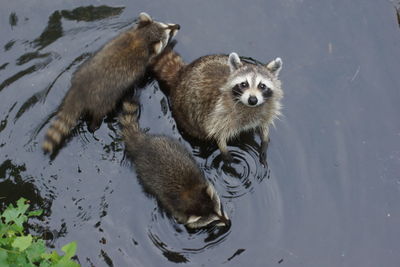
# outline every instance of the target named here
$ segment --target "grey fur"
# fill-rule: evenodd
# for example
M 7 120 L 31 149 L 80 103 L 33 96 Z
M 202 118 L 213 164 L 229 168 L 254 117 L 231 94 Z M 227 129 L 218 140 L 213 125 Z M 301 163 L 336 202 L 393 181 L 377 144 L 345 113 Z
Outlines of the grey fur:
M 185 64 L 177 53 L 171 49 L 166 49 L 155 62 L 152 69 L 157 79 L 167 90 L 169 94 L 173 115 L 179 127 L 190 135 L 199 139 L 216 141 L 223 155 L 228 160 L 232 160 L 227 148 L 227 142 L 237 136 L 242 132 L 250 130 L 258 130 L 262 139 L 260 154 L 260 161 L 266 165 L 266 151 L 269 138 L 269 127 L 280 114 L 281 105 L 279 101 L 283 98 L 283 93 L 278 75 L 282 66 L 282 60 L 278 58 L 264 65 L 242 62 L 235 52 L 228 55 L 210 55 L 201 57 L 190 64 Z M 261 84 L 265 84 L 265 89 L 260 88 Z M 241 88 L 241 84 L 246 86 Z
M 137 25 L 122 33 L 106 44 L 96 53 L 92 57 L 85 61 L 73 75 L 70 88 L 63 100 L 59 108 L 56 118 L 47 132 L 43 146 L 43 151 L 52 153 L 55 147 L 59 145 L 63 138 L 68 135 L 81 116 L 86 116 L 90 117 L 92 122 L 89 126 L 89 130 L 93 131 L 100 125 L 104 116 L 113 110 L 118 102 L 130 87 L 141 81 L 149 64 L 167 44 L 180 27 L 176 24 L 166 24 L 154 21 L 145 13 L 141 13 Z
M 237 53 L 232 52 L 229 56 L 228 60 L 230 68 L 230 71 L 233 72 L 243 66 L 242 65 L 242 64 L 239 57 Z
M 186 225 L 190 228 L 197 228 L 204 227 L 213 222 L 217 222 L 227 225 L 229 221 L 228 217 L 221 210 L 220 200 L 214 188 L 206 179 L 193 158 L 189 153 L 181 144 L 174 140 L 165 136 L 153 135 L 149 135 L 140 131 L 135 113 L 138 107 L 135 103 L 125 102 L 123 105 L 123 113 L 120 117 L 120 121 L 122 128 L 122 134 L 128 156 L 133 162 L 139 180 L 145 191 L 155 197 L 164 209 L 175 218 L 177 221 Z

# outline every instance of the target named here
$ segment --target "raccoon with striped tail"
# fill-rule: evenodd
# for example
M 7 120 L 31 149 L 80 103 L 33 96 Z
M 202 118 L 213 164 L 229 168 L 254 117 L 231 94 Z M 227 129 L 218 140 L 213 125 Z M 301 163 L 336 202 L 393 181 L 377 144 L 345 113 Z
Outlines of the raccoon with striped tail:
M 179 54 L 167 47 L 151 67 L 156 78 L 169 94 L 169 98 L 173 115 L 178 125 L 184 132 L 198 139 L 216 141 L 225 159 L 231 162 L 232 158 L 227 148 L 227 142 L 237 136 L 242 132 L 250 130 L 257 130 L 261 135 L 260 162 L 266 165 L 266 152 L 269 140 L 269 127 L 280 114 L 283 93 L 279 76 L 282 66 L 282 61 L 279 57 L 266 64 L 258 64 L 241 60 L 235 52 L 229 55 L 210 55 L 201 57 L 189 64 L 185 64 Z
M 134 103 L 127 101 L 123 103 L 123 110 L 119 119 L 121 126 L 122 137 L 128 157 L 132 162 L 135 168 L 139 181 L 143 187 L 145 192 L 155 197 L 162 207 L 179 222 L 185 225 L 189 228 L 198 228 L 205 227 L 210 224 L 215 224 L 218 226 L 230 226 L 230 221 L 223 209 L 219 197 L 212 184 L 207 181 L 193 158 L 183 146 L 175 140 L 165 136 L 144 134 L 139 128 L 137 121 L 137 116 L 138 106 Z
M 140 82 L 143 78 L 150 63 L 155 57 L 161 53 L 180 28 L 179 24 L 168 24 L 161 22 L 154 21 L 149 15 L 143 12 L 139 16 L 137 25 L 122 33 L 112 40 L 104 45 L 100 50 L 82 64 L 74 74 L 71 80 L 71 87 L 62 101 L 57 113 L 55 119 L 47 131 L 44 142 L 42 146 L 44 152 L 52 154 L 56 148 L 70 132 L 82 116 L 91 118 L 91 122 L 88 130 L 93 131 L 99 127 L 104 116 L 111 112 L 130 87 Z

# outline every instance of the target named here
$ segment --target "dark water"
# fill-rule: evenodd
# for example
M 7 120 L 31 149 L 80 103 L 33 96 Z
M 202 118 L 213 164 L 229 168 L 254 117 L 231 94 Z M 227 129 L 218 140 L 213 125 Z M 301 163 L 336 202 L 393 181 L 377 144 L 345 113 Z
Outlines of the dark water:
M 32 200 L 34 206 L 46 208 L 46 216 L 35 222 L 37 232 L 43 234 L 51 246 L 58 247 L 75 239 L 78 244 L 78 258 L 83 266 L 173 266 L 177 264 L 193 266 L 400 266 L 400 54 L 399 1 L 334 1 L 304 0 L 204 1 L 85 1 L 83 6 L 74 1 L 3 1 L 0 16 L 0 202 L 2 206 L 23 196 Z M 230 167 L 223 164 L 218 151 L 211 145 L 198 147 L 180 139 L 193 153 L 207 176 L 215 185 L 232 220 L 232 226 L 227 232 L 203 231 L 190 233 L 160 212 L 155 201 L 143 194 L 134 173 L 123 159 L 123 147 L 119 140 L 115 117 L 109 116 L 94 135 L 88 132 L 85 124 L 79 125 L 70 139 L 53 161 L 43 155 L 40 148 L 48 121 L 68 89 L 71 75 L 87 56 L 129 25 L 140 11 L 146 11 L 157 19 L 182 24 L 176 49 L 187 62 L 206 54 L 235 52 L 264 61 L 280 56 L 285 64 L 281 75 L 285 92 L 283 116 L 272 131 L 268 155 L 268 168 L 263 168 L 258 161 L 259 137 L 248 134 L 230 145 L 236 160 Z M 161 133 L 181 138 L 169 111 L 166 98 L 155 82 L 140 91 L 142 108 L 140 123 L 152 133 Z

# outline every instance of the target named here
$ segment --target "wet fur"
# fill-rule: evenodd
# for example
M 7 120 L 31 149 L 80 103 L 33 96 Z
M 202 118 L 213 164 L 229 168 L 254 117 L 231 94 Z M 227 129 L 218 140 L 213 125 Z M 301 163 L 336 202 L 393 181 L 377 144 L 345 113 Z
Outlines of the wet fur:
M 173 115 L 179 127 L 191 136 L 205 140 L 215 140 L 226 159 L 230 159 L 230 155 L 227 149 L 227 141 L 248 130 L 258 130 L 262 138 L 262 142 L 260 157 L 261 162 L 266 163 L 265 152 L 268 141 L 269 125 L 273 124 L 274 119 L 279 116 L 281 107 L 280 100 L 283 96 L 280 80 L 270 72 L 276 71 L 274 64 L 257 65 L 241 61 L 244 67 L 252 69 L 257 72 L 261 72 L 273 82 L 275 89 L 273 95 L 265 100 L 263 104 L 253 107 L 245 106 L 233 96 L 233 90 L 229 82 L 238 73 L 232 71 L 229 64 L 227 55 L 214 55 L 204 56 L 187 65 L 182 60 L 178 53 L 172 50 L 165 50 L 153 67 L 155 76 L 168 91 Z
M 91 123 L 88 128 L 93 132 L 101 123 L 103 117 L 114 109 L 118 102 L 131 86 L 138 82 L 143 78 L 149 63 L 157 53 L 154 44 L 158 42 L 165 37 L 163 30 L 158 23 L 152 21 L 147 14 L 141 13 L 138 24 L 124 32 L 108 43 L 95 54 L 80 66 L 71 79 L 71 86 L 63 100 L 59 108 L 55 119 L 46 134 L 42 149 L 46 152 L 52 153 L 57 145 L 58 146 L 65 136 L 69 134 L 81 116 L 87 117 L 91 119 Z
M 120 117 L 120 121 L 122 129 L 122 135 L 128 157 L 133 162 L 139 180 L 146 192 L 154 196 L 162 206 L 167 211 L 180 222 L 187 224 L 191 219 L 194 223 L 187 225 L 193 228 L 202 227 L 216 220 L 215 210 L 220 208 L 219 198 L 212 185 L 207 182 L 203 174 L 190 154 L 181 144 L 174 140 L 165 136 L 151 135 L 146 134 L 140 131 L 135 113 L 138 108 L 136 104 L 128 102 L 123 102 L 123 113 Z

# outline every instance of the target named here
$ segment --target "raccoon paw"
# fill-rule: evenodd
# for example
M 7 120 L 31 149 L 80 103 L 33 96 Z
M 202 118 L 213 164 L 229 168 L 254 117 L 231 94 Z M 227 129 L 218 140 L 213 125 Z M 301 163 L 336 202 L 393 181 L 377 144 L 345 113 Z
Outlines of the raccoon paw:
M 102 120 L 96 120 L 92 119 L 88 125 L 88 129 L 90 133 L 94 133 L 95 131 L 99 129 L 102 123 Z
M 267 166 L 267 151 L 265 150 L 263 151 L 261 151 L 260 154 L 259 159 L 261 164 L 265 167 Z
M 265 167 L 267 166 L 267 155 L 268 145 L 270 141 L 269 137 L 267 141 L 262 141 L 259 153 L 259 159 L 261 164 Z

